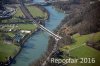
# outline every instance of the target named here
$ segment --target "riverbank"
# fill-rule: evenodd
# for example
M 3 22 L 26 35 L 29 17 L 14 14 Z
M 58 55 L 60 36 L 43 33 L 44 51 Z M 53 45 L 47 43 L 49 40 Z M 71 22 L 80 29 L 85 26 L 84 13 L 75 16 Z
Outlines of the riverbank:
M 64 38 L 62 39 L 58 42 L 59 47 L 58 45 L 58 49 L 64 53 L 61 57 L 62 58 L 79 58 L 77 59 L 82 58 L 86 58 L 90 57 L 95 58 L 95 62 L 96 61 L 94 64 L 90 63 L 91 64 L 87 63 L 85 63 L 87 64 L 83 63 L 84 66 L 89 66 L 93 65 L 94 66 L 98 65 L 100 60 L 98 59 L 100 54 L 100 51 L 98 51 L 100 47 L 98 44 L 100 43 L 99 40 L 100 42 L 100 38 L 98 38 L 100 35 L 99 31 L 100 31 L 100 30 L 98 30 L 100 28 L 99 26 L 97 27 L 96 25 L 99 25 L 98 17 L 100 17 L 100 15 L 95 15 L 98 14 L 99 14 L 99 9 L 100 11 L 99 7 L 100 3 L 99 1 L 94 1 L 94 2 L 92 5 L 90 1 L 82 1 L 85 3 L 79 3 L 79 1 L 77 5 L 74 1 L 75 4 L 68 5 L 70 6 L 71 13 L 72 12 L 69 16 L 70 17 L 65 17 L 64 21 L 63 19 L 64 25 L 60 28 L 61 29 L 57 32 Z M 78 63 L 74 64 L 70 63 L 66 65 L 63 66 L 74 66 L 72 65 L 79 66 L 83 64 Z M 49 66 L 51 64 L 52 66 L 54 65 L 50 63 L 46 66 Z M 94 35 L 95 37 L 94 39 L 93 37 L 93 36 L 90 35 Z M 92 38 L 91 40 L 89 37 L 93 38 L 93 40 Z M 97 46 L 92 46 L 95 44 Z M 58 66 L 60 65 L 54 64 Z M 94 21 L 96 22 L 93 22 Z M 88 43 L 89 42 L 91 43 Z M 92 54 L 93 53 L 95 54 Z
M 13 63 L 17 63 L 16 62 L 15 58 L 19 55 L 22 50 L 25 43 L 26 41 L 27 43 L 27 40 L 32 36 L 30 35 L 34 34 L 40 30 L 38 29 L 34 29 L 36 30 L 31 32 L 31 33 L 24 36 L 23 39 L 21 39 L 19 43 L 20 43 L 21 47 L 18 53 L 16 54 L 11 62 L 12 62 L 10 65 Z
M 45 21 L 45 20 L 49 20 L 50 14 L 47 9 L 42 6 L 38 5 L 34 4 L 36 5 L 32 5 L 35 6 L 45 13 L 46 13 L 46 17 L 44 19 L 44 23 Z
M 40 59 L 35 60 L 34 62 L 29 65 L 32 66 L 40 66 L 46 61 L 47 64 L 45 66 L 49 65 L 48 64 L 47 58 L 49 61 L 48 57 L 49 55 L 52 56 L 51 54 L 54 48 L 57 48 L 58 50 L 58 47 L 55 47 L 55 46 L 57 42 L 56 43 L 55 38 L 51 37 L 50 38 L 49 36 L 48 47 L 46 51 L 40 58 Z M 62 22 L 55 28 L 56 29 L 52 31 L 56 34 L 58 34 L 58 29 L 59 31 L 60 27 L 63 27 L 61 26 L 65 23 L 63 22 Z M 70 14 L 65 14 L 68 16 Z M 58 51 L 57 49 L 56 51 Z M 54 7 L 54 6 L 53 5 L 53 7 Z M 55 7 L 55 9 L 56 9 L 56 8 Z M 62 21 L 62 20 L 61 19 L 61 21 Z
M 27 6 L 27 8 L 31 14 L 32 14 L 33 18 L 43 20 L 43 21 L 48 20 L 49 14 L 46 9 L 38 5 L 31 5 Z

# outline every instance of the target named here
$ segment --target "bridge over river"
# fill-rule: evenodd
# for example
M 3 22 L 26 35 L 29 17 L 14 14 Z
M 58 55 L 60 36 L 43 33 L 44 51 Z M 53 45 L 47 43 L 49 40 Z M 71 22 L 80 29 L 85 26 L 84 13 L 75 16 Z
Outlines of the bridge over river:
M 22 0 L 19 0 L 20 4 L 20 7 L 26 17 L 27 18 L 33 21 L 34 25 L 35 24 L 44 31 L 45 31 L 57 40 L 61 39 L 63 37 L 61 37 L 56 34 L 55 34 L 51 31 L 46 28 L 42 25 L 35 21 L 37 20 L 33 19 L 33 17 L 28 10 L 24 4 Z

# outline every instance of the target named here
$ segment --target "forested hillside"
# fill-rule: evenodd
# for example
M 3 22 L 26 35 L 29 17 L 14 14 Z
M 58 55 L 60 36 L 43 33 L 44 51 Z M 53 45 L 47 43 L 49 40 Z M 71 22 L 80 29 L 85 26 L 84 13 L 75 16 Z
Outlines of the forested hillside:
M 77 58 L 84 57 L 82 58 L 90 57 L 94 57 L 96 61 L 96 63 L 92 64 L 93 63 L 88 64 L 84 64 L 82 65 L 85 66 L 94 66 L 98 65 L 100 60 L 98 59 L 100 54 L 100 1 L 96 0 L 69 0 L 71 1 L 63 2 L 65 1 L 61 2 L 54 3 L 51 5 L 53 5 L 57 8 L 64 12 L 69 14 L 69 16 L 66 16 L 63 21 L 62 20 L 63 26 L 59 29 L 61 30 L 58 30 L 59 35 L 63 37 L 60 41 L 59 39 L 58 45 L 61 52 L 62 50 L 63 54 L 63 55 L 59 57 L 52 55 L 52 57 L 64 59 L 67 58 Z M 61 64 L 63 66 L 80 66 L 83 64 L 78 64 L 80 63 L 76 64 L 69 64 L 65 65 Z M 48 62 L 48 65 L 46 66 L 61 66 L 58 64 L 53 64 Z M 68 50 L 69 52 L 69 53 L 67 52 Z

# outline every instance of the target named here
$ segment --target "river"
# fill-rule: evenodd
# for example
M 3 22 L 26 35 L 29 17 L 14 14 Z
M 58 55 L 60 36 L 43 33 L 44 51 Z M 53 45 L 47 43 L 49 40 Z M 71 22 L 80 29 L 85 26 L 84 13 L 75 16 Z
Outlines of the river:
M 24 45 L 22 50 L 16 58 L 15 57 L 16 63 L 15 64 L 11 64 L 11 66 L 27 66 L 31 63 L 37 59 L 38 59 L 42 56 L 41 55 L 45 54 L 43 53 L 46 52 L 48 45 L 49 35 L 45 32 L 41 30 L 37 32 L 30 37 Z M 56 29 L 56 28 L 61 22 L 61 21 L 65 16 L 65 14 L 56 10 L 54 7 L 50 6 L 44 6 L 49 12 L 50 13 L 50 17 L 48 21 L 46 22 L 45 23 L 45 27 L 52 31 L 55 29 Z M 34 2 L 37 2 L 42 1 L 44 0 L 34 0 Z

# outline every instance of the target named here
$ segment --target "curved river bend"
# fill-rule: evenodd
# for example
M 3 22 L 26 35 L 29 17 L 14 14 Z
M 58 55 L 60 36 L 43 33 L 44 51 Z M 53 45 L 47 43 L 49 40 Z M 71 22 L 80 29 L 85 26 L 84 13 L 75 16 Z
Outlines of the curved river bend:
M 30 66 L 28 65 L 37 59 L 40 59 L 38 58 L 42 56 L 41 55 L 45 54 L 43 53 L 46 52 L 48 45 L 49 36 L 46 32 L 40 31 L 37 32 L 29 38 L 25 44 L 24 45 L 22 50 L 18 56 L 17 56 L 15 60 L 16 60 L 16 63 L 15 64 L 11 64 L 11 66 Z M 45 22 L 45 27 L 52 31 L 55 29 L 56 29 L 56 27 L 60 24 L 62 19 L 65 17 L 64 13 L 62 13 L 56 10 L 51 6 L 45 6 L 45 8 L 49 11 L 50 15 L 49 21 Z M 38 2 L 43 0 L 34 0 L 34 2 Z

